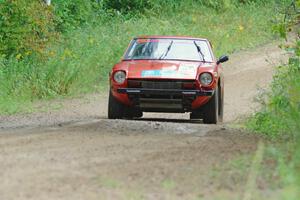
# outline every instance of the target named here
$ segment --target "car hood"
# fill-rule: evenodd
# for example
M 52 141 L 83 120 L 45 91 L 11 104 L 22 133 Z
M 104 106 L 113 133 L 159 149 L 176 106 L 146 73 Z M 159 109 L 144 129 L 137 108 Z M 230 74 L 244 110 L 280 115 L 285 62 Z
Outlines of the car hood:
M 175 61 L 150 61 L 140 60 L 138 61 L 127 61 L 123 62 L 123 67 L 127 68 L 127 77 L 130 79 L 145 78 L 168 79 L 197 79 L 198 67 L 204 64 L 201 62 L 197 62 Z

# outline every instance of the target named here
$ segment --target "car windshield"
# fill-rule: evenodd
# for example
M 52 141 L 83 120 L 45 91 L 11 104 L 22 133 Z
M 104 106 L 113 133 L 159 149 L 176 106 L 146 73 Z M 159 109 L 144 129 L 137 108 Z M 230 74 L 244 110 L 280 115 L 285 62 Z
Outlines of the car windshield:
M 198 61 L 213 62 L 212 56 L 208 45 L 207 41 L 203 40 L 181 39 L 136 39 L 132 41 L 132 42 L 128 50 L 125 55 L 124 60 L 139 60 L 143 59 L 162 60 L 179 60 Z

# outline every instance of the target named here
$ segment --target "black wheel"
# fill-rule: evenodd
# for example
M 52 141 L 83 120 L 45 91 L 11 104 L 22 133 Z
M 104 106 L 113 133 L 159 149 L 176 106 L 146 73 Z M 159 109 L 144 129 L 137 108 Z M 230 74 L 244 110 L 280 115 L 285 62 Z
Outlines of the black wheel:
M 220 100 L 219 93 L 219 87 L 217 87 L 214 94 L 206 105 L 204 105 L 203 114 L 203 122 L 206 124 L 217 124 L 219 120 L 219 98 Z
M 111 119 L 120 119 L 124 117 L 125 106 L 123 104 L 116 100 L 116 98 L 112 95 L 111 91 L 109 94 L 108 111 L 108 118 Z
M 199 119 L 201 119 L 203 115 L 201 109 L 197 109 L 199 110 L 195 110 L 190 113 L 190 120 Z
M 126 107 L 124 111 L 124 117 L 127 119 L 137 118 L 141 118 L 143 116 L 143 112 L 136 108 L 128 107 Z
M 218 109 L 218 114 L 219 114 L 218 118 L 218 122 L 223 122 L 224 105 L 224 95 L 223 97 L 221 88 L 219 88 L 218 97 L 219 95 L 218 104 L 219 102 Z

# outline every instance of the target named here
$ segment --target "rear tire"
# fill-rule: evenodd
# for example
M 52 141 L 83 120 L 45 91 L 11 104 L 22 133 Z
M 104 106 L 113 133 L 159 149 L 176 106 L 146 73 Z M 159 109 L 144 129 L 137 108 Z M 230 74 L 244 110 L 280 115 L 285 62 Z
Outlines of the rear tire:
M 117 100 L 116 99 L 112 94 L 110 90 L 109 94 L 108 111 L 108 118 L 111 119 L 122 119 L 124 115 L 125 106 Z
M 214 94 L 211 98 L 208 103 L 204 105 L 204 107 L 203 112 L 204 110 L 203 117 L 203 122 L 206 124 L 217 124 L 219 120 L 219 98 L 220 100 L 219 93 L 219 87 L 217 87 Z

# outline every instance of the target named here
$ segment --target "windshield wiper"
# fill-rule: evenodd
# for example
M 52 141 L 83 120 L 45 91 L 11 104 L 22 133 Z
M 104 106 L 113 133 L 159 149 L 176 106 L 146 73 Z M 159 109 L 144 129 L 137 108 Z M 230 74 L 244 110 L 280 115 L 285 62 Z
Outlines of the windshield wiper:
M 204 56 L 203 52 L 202 52 L 200 47 L 196 42 L 195 40 L 194 43 L 200 56 L 201 56 L 203 62 L 206 62 Z
M 165 53 L 164 53 L 159 57 L 159 61 L 160 60 L 166 57 L 168 54 L 173 44 L 173 40 L 172 40 L 169 45 Z

